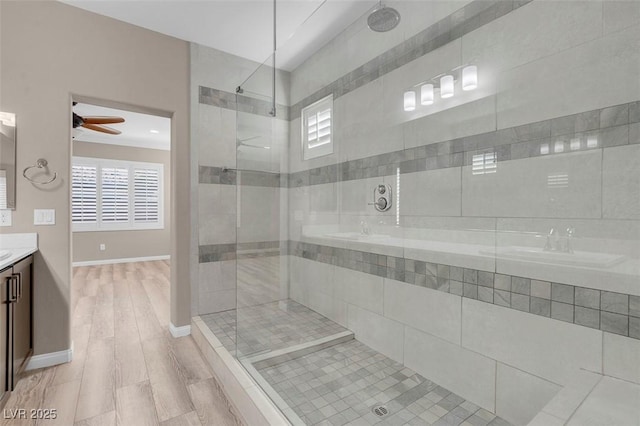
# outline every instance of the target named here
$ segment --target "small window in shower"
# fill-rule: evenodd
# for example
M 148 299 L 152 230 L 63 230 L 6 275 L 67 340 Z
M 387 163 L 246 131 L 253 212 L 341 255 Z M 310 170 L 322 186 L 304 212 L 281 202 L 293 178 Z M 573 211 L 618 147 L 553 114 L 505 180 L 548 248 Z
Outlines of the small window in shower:
M 308 106 L 302 110 L 302 131 L 303 159 L 307 160 L 331 154 L 333 153 L 332 121 L 333 117 L 333 95 L 330 95 Z

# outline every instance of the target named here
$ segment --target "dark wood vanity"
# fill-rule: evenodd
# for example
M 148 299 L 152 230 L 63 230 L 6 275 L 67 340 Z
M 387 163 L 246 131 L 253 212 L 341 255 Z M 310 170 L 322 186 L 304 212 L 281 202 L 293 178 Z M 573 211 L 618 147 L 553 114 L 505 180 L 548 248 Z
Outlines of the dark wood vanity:
M 33 351 L 33 282 L 32 278 L 33 264 L 33 256 L 31 255 L 17 261 L 0 271 L 0 296 L 2 301 L 0 311 L 0 408 L 4 405 L 10 394 L 15 388 L 21 374 L 25 370 Z

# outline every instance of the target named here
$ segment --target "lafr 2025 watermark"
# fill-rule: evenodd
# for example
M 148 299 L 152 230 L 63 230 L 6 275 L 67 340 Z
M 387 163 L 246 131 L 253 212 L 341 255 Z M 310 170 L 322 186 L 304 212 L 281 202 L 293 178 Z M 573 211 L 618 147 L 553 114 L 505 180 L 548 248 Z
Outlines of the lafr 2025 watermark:
M 3 409 L 3 419 L 14 420 L 36 419 L 43 420 L 52 420 L 57 418 L 57 409 L 27 409 L 17 408 L 13 409 Z

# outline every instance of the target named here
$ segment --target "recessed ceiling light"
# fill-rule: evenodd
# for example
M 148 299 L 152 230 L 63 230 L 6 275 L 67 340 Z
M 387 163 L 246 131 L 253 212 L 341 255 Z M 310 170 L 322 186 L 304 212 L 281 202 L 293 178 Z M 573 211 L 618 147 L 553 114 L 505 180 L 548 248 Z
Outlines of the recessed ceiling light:
M 158 134 L 161 133 L 157 130 L 153 129 L 149 131 L 151 132 L 150 133 L 154 134 Z

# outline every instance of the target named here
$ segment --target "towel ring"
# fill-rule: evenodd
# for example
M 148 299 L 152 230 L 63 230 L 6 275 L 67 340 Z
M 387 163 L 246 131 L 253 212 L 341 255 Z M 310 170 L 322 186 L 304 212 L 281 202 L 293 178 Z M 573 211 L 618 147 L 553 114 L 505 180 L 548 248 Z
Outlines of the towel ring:
M 48 163 L 46 159 L 41 158 L 37 160 L 36 164 L 25 168 L 23 171 L 23 177 L 29 181 L 35 184 L 41 185 L 45 185 L 49 184 L 53 182 L 57 179 L 57 172 L 54 172 L 53 176 L 50 180 L 44 181 L 37 181 L 27 176 L 26 172 L 33 168 L 42 169 L 47 167 Z

